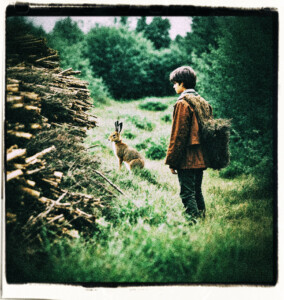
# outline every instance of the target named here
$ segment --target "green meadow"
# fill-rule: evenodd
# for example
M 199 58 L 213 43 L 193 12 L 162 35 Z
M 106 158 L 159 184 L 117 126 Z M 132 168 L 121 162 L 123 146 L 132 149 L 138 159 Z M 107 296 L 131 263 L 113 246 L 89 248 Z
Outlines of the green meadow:
M 24 270 L 26 280 L 37 278 L 39 282 L 103 283 L 136 284 L 172 283 L 176 284 L 191 283 L 272 284 L 275 282 L 273 220 L 273 195 L 260 186 L 254 177 L 245 175 L 232 179 L 221 178 L 218 171 L 206 170 L 204 174 L 203 190 L 207 208 L 206 218 L 198 220 L 196 225 L 190 226 L 185 219 L 183 206 L 179 196 L 179 188 L 177 176 L 172 174 L 164 163 L 165 153 L 170 134 L 172 112 L 176 97 L 146 98 L 139 101 L 111 101 L 107 104 L 95 107 L 93 112 L 97 117 L 99 126 L 89 131 L 88 136 L 85 142 L 89 152 L 101 160 L 100 171 L 124 193 L 117 193 L 110 204 L 110 208 L 104 216 L 99 219 L 99 229 L 92 238 L 63 239 L 52 243 L 45 241 L 45 251 L 31 262 L 22 261 L 18 267 Z M 146 159 L 145 169 L 130 173 L 124 165 L 119 172 L 117 160 L 113 153 L 111 143 L 106 139 L 114 129 L 114 123 L 117 119 L 123 122 L 122 138 L 124 142 L 140 151 Z M 88 188 L 85 192 L 92 193 Z

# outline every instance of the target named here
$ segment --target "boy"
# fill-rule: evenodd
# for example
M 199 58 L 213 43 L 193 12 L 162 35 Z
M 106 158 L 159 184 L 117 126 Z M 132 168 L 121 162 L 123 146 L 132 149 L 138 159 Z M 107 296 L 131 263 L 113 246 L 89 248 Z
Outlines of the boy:
M 165 163 L 169 166 L 172 173 L 178 175 L 180 186 L 180 196 L 190 218 L 195 224 L 195 219 L 201 215 L 205 217 L 205 204 L 201 188 L 203 176 L 203 170 L 206 169 L 206 165 L 199 138 L 200 124 L 202 117 L 208 118 L 212 113 L 212 109 L 208 102 L 201 98 L 194 89 L 196 84 L 196 75 L 194 70 L 188 66 L 183 66 L 173 71 L 170 75 L 170 81 L 174 83 L 175 92 L 180 95 L 174 107 L 171 136 Z

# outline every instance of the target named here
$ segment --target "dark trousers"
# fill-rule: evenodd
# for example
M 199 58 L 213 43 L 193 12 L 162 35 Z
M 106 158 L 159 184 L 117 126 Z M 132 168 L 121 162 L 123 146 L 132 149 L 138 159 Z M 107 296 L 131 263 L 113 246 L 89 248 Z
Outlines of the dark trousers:
M 178 172 L 178 177 L 180 185 L 180 196 L 188 214 L 194 217 L 198 217 L 201 213 L 205 214 L 205 204 L 201 189 L 203 176 L 203 169 L 179 169 Z

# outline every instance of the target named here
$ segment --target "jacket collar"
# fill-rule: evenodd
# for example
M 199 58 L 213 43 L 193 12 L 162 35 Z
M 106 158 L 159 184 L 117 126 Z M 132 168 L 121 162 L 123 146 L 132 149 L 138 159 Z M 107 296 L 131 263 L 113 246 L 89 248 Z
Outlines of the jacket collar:
M 181 94 L 178 99 L 179 100 L 183 98 L 186 94 L 194 94 L 194 96 L 198 96 L 198 93 L 193 89 L 188 89 L 183 92 Z

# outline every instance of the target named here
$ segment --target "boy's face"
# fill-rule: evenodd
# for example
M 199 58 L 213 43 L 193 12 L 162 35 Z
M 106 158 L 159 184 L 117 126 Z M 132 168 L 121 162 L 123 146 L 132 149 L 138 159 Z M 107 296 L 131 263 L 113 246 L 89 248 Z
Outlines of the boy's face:
M 181 94 L 182 92 L 186 90 L 187 89 L 183 86 L 183 82 L 179 83 L 178 82 L 174 82 L 173 88 L 174 88 L 177 94 Z

